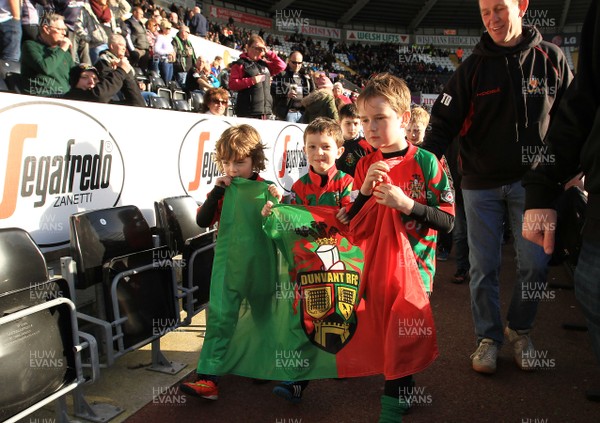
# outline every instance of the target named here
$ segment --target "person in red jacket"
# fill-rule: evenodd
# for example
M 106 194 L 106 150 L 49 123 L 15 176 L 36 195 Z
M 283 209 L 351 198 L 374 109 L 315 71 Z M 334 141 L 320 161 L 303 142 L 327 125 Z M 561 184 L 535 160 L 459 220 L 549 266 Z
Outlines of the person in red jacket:
M 235 112 L 238 117 L 247 117 L 263 119 L 269 119 L 272 113 L 271 78 L 286 69 L 286 63 L 272 50 L 268 50 L 264 41 L 260 36 L 254 34 L 249 37 L 246 47 L 246 52 L 241 54 L 240 59 L 231 65 L 231 73 L 229 81 L 229 89 L 238 92 L 235 108 Z

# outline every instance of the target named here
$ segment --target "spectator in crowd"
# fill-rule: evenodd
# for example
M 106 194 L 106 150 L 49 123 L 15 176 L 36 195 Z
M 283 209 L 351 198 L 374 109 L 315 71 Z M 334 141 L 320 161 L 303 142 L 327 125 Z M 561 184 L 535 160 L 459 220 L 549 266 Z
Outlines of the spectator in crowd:
M 93 13 L 96 17 L 102 28 L 106 32 L 107 38 L 110 39 L 113 34 L 121 32 L 117 25 L 115 18 L 108 2 L 108 0 L 88 0 Z M 99 53 L 107 48 L 105 44 L 101 44 L 94 47 L 90 48 L 90 58 L 92 64 L 96 63 Z
M 347 96 L 344 93 L 344 87 L 342 83 L 341 82 L 337 82 L 333 84 L 333 92 L 334 96 L 336 99 L 336 104 L 338 104 L 338 109 L 342 107 L 347 104 L 351 104 L 351 99 Z
M 222 88 L 213 88 L 208 89 L 204 95 L 204 100 L 201 112 L 204 113 L 213 115 L 224 116 L 227 111 L 229 99 L 229 95 L 228 91 Z
M 522 222 L 525 193 L 520 180 L 531 164 L 523 161 L 523 147 L 543 148 L 542 141 L 550 120 L 572 78 L 565 56 L 557 46 L 542 40 L 540 32 L 534 27 L 523 25 L 523 19 L 528 7 L 528 0 L 478 0 L 483 23 L 487 30 L 471 54 L 456 71 L 433 106 L 430 127 L 423 146 L 441 158 L 454 138 L 459 137 L 460 167 L 470 249 L 471 305 L 478 347 L 471 356 L 473 370 L 489 374 L 496 372 L 498 351 L 505 339 L 511 344 L 516 364 L 521 370 L 534 370 L 526 357 L 536 353 L 529 334 L 536 316 L 540 289 L 546 280 L 549 257 L 542 248 L 523 239 L 518 226 Z M 499 277 L 501 262 L 502 224 L 506 206 L 509 212 L 517 258 L 518 281 L 514 286 L 504 331 L 501 315 L 499 292 Z M 531 83 L 536 88 L 528 91 Z
M 212 63 L 211 64 L 211 74 L 217 78 L 218 79 L 220 74 L 222 70 L 223 58 L 220 56 L 215 56 Z
M 234 31 L 228 26 L 223 26 L 220 31 L 219 36 L 219 43 L 227 47 L 231 48 L 235 48 L 236 44 L 234 35 Z
M 218 79 L 221 87 L 227 90 L 229 90 L 229 82 L 231 67 L 232 63 L 230 63 L 226 65 L 224 69 L 222 69 L 219 75 Z
M 128 27 L 125 21 L 130 18 L 132 15 L 131 11 L 132 7 L 128 0 L 108 0 L 108 3 L 115 21 L 116 28 L 115 32 L 120 34 L 126 37 L 128 33 Z
M 21 53 L 21 41 L 22 37 L 21 14 L 21 5 L 20 1 L 14 0 L 0 0 L 0 59 L 16 62 L 20 61 Z
M 209 62 L 203 57 L 201 56 L 196 59 L 195 67 L 189 70 L 186 77 L 185 90 L 189 93 L 196 91 L 199 91 L 203 93 L 210 88 L 218 88 L 220 85 L 219 81 L 211 75 Z
M 68 30 L 67 35 L 72 44 L 71 51 L 72 56 L 75 63 L 90 63 L 89 48 L 89 43 L 85 36 L 85 32 L 82 26 L 82 17 L 84 2 L 76 2 L 69 0 L 52 0 L 50 3 L 55 12 L 63 16 L 65 24 Z
M 159 60 L 158 56 L 154 52 L 154 48 L 159 32 L 159 19 L 152 17 L 146 22 L 146 35 L 148 39 L 149 47 L 149 69 L 154 71 L 159 72 Z
M 21 15 L 22 41 L 29 40 L 36 40 L 39 33 L 39 15 L 38 6 L 41 10 L 46 3 L 45 0 L 39 2 L 36 0 L 23 0 L 22 2 Z
M 100 81 L 109 78 L 109 74 L 116 72 L 127 72 L 128 77 L 123 79 L 122 88 L 120 91 L 121 102 L 124 104 L 139 106 L 144 106 L 146 105 L 137 82 L 135 72 L 129 63 L 128 59 L 125 55 L 127 50 L 126 42 L 123 36 L 119 34 L 113 34 L 109 41 L 109 48 L 101 53 L 99 58 L 95 65 L 99 73 Z
M 104 103 L 108 103 L 122 90 L 125 80 L 132 77 L 130 73 L 131 67 L 127 61 L 120 61 L 114 72 L 106 73 L 106 78 L 100 79 L 99 72 L 95 67 L 85 64 L 81 64 L 72 68 L 70 77 L 71 89 L 64 97 L 69 99 Z M 137 106 L 145 106 L 145 104 L 130 104 Z
M 40 26 L 40 32 L 38 40 L 28 40 L 23 44 L 21 62 L 21 73 L 23 85 L 23 90 L 26 94 L 54 97 L 63 97 L 70 89 L 69 79 L 70 70 L 74 63 L 71 54 L 71 41 L 66 36 L 67 30 L 63 16 L 55 13 L 45 15 Z
M 455 54 L 457 58 L 459 64 L 462 63 L 463 60 L 464 50 L 462 47 L 458 47 L 455 51 Z
M 194 67 L 197 58 L 193 47 L 189 39 L 189 35 L 190 31 L 188 27 L 184 25 L 181 25 L 176 35 L 173 39 L 172 43 L 175 50 L 175 54 L 177 59 L 174 64 L 174 72 L 176 81 L 183 87 L 184 86 L 188 71 Z
M 192 34 L 201 37 L 206 37 L 208 29 L 208 23 L 206 17 L 202 16 L 201 10 L 199 6 L 195 6 L 193 9 L 194 14 L 189 23 L 189 26 L 191 30 Z
M 236 115 L 240 117 L 247 117 L 269 119 L 272 112 L 272 97 L 270 92 L 271 82 L 271 77 L 276 75 L 285 69 L 286 65 L 273 50 L 268 50 L 262 37 L 254 34 L 249 37 L 246 47 L 246 51 L 240 55 L 240 59 L 232 65 L 229 86 L 230 90 L 238 92 L 236 104 Z
M 139 67 L 144 70 L 147 70 L 150 59 L 150 44 L 148 39 L 146 27 L 144 25 L 144 13 L 142 7 L 138 6 L 135 6 L 132 11 L 132 15 L 126 22 L 128 29 L 129 36 L 127 38 L 131 64 Z
M 600 50 L 600 7 L 597 1 L 592 1 L 582 28 L 577 68 L 578 72 L 559 107 L 545 140 L 548 152 L 539 152 L 553 158 L 552 162 L 540 160 L 533 170 L 526 174 L 523 180 L 526 192 L 524 221 L 522 231 L 525 238 L 543 247 L 547 254 L 553 253 L 557 216 L 554 206 L 556 200 L 573 176 L 582 171 L 585 176 L 585 189 L 588 193 L 588 201 L 582 238 L 582 244 L 574 277 L 575 295 L 583 310 L 594 353 L 600 364 L 600 284 L 598 280 L 600 269 L 600 213 L 597 204 L 600 198 L 600 171 L 598 160 L 600 145 L 600 115 L 599 110 L 600 88 L 600 62 L 598 54 Z M 600 386 L 596 385 L 585 392 L 589 400 L 600 401 Z
M 311 79 L 303 69 L 303 55 L 298 51 L 294 51 L 289 55 L 287 69 L 275 77 L 272 84 L 271 91 L 273 99 L 273 111 L 279 120 L 283 120 L 291 122 L 300 122 L 304 109 L 302 105 L 302 99 L 315 89 Z
M 330 79 L 325 74 L 321 72 L 315 78 L 317 89 L 302 100 L 302 104 L 305 109 L 302 119 L 302 123 L 309 123 L 317 117 L 328 117 L 335 120 L 339 120 L 338 110 L 333 93 L 333 85 Z
M 171 12 L 168 19 L 171 23 L 173 28 L 180 29 L 181 23 L 180 23 L 178 14 L 175 12 Z
M 160 30 L 154 45 L 154 54 L 158 61 L 158 66 L 160 74 L 166 84 L 173 79 L 173 64 L 176 60 L 176 53 L 172 43 L 172 37 L 170 33 L 172 26 L 168 20 L 163 19 L 160 24 Z

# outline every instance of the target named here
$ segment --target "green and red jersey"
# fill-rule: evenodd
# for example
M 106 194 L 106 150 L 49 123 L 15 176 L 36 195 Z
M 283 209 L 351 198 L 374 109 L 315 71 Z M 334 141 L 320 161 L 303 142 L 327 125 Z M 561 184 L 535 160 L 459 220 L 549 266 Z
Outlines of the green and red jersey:
M 361 187 L 370 165 L 378 161 L 386 161 L 390 167 L 389 175 L 392 184 L 401 188 L 410 198 L 419 203 L 440 209 L 449 214 L 454 215 L 454 200 L 452 187 L 440 163 L 432 153 L 413 145 L 409 144 L 407 153 L 403 156 L 385 159 L 379 150 L 365 157 L 359 161 L 355 174 L 355 187 Z M 419 222 L 410 216 L 400 213 L 410 244 L 412 248 L 427 292 L 431 292 L 435 273 L 435 258 L 437 238 L 437 231 Z
M 291 204 L 302 205 L 325 205 L 341 207 L 345 207 L 351 203 L 351 195 L 353 182 L 353 178 L 349 175 L 337 169 L 336 166 L 332 166 L 326 175 L 322 176 L 313 171 L 310 166 L 308 173 L 299 178 L 292 186 L 291 191 L 292 193 Z M 323 186 L 323 179 L 325 176 L 327 179 Z

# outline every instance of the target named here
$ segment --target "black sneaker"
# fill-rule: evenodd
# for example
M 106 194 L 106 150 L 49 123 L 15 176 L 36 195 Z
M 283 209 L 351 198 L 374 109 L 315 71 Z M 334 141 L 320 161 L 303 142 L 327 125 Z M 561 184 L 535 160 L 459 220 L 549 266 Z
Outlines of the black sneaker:
M 299 382 L 283 382 L 274 387 L 273 392 L 276 395 L 289 401 L 293 403 L 298 403 L 301 401 L 302 395 L 304 388 Z
M 467 270 L 458 270 L 453 277 L 452 276 L 451 282 L 457 284 L 461 284 L 469 280 L 469 271 Z

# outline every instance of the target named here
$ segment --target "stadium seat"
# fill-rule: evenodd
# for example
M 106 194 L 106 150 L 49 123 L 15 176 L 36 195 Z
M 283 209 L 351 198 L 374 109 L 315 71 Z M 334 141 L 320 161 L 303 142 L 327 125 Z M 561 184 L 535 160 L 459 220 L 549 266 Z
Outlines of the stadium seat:
M 22 81 L 21 74 L 16 72 L 7 72 L 5 78 L 4 78 L 9 91 L 20 94 L 23 92 L 22 89 Z
M 152 97 L 150 99 L 150 107 L 158 109 L 172 109 L 170 98 L 165 97 L 158 95 L 160 96 Z M 171 91 L 165 90 L 166 91 L 170 92 Z
M 200 228 L 196 222 L 197 202 L 190 196 L 178 196 L 163 199 L 155 203 L 155 209 L 158 233 L 161 238 L 170 250 L 172 256 L 181 255 L 183 297 L 185 298 L 186 316 L 185 323 L 189 324 L 193 316 L 206 307 L 209 297 L 210 283 L 214 253 L 216 228 Z
M 184 90 L 174 90 L 170 93 L 172 93 L 172 99 L 173 101 L 178 100 L 187 100 L 187 96 Z
M 4 79 L 8 73 L 16 73 L 20 74 L 21 72 L 21 63 L 19 62 L 10 61 L 4 60 L 0 60 L 0 79 Z
M 151 74 L 149 78 L 149 89 L 154 92 L 158 94 L 158 89 L 161 88 L 166 89 L 166 84 L 164 80 L 159 76 L 155 76 Z
M 162 87 L 159 87 L 156 91 L 159 97 L 162 97 L 167 99 L 170 105 L 172 98 L 172 93 L 170 89 Z
M 203 98 L 204 94 L 198 91 L 194 91 L 190 93 L 191 103 L 192 110 L 195 112 L 200 112 L 202 108 L 202 106 L 204 102 Z
M 154 241 L 149 225 L 138 208 L 134 206 L 123 206 L 78 213 L 70 216 L 70 250 L 76 269 L 75 288 L 82 289 L 96 285 L 102 288 L 96 301 L 97 315 L 88 317 L 87 322 L 92 325 L 97 325 L 102 331 L 102 338 L 107 365 L 112 364 L 115 358 L 152 342 L 153 352 L 153 365 L 151 369 L 171 373 L 177 372 L 185 366 L 169 362 L 160 354 L 159 337 L 180 326 L 179 307 L 176 297 L 177 283 L 173 266 L 167 247 L 154 247 Z
M 90 335 L 79 332 L 74 302 L 69 297 L 69 287 L 64 279 L 49 276 L 44 256 L 28 233 L 20 228 L 0 228 L 0 256 L 2 260 L 0 271 L 0 347 L 0 375 L 5 385 L 0 392 L 0 420 L 14 423 L 48 403 L 56 401 L 58 415 L 67 416 L 63 396 L 68 393 L 79 393 L 74 401 L 80 404 L 84 401 L 79 387 L 98 378 L 99 371 L 96 342 Z M 83 374 L 81 353 L 83 349 L 89 349 L 92 375 L 87 381 Z
M 173 109 L 179 111 L 191 111 L 191 106 L 189 101 L 184 99 L 174 99 L 173 102 Z

